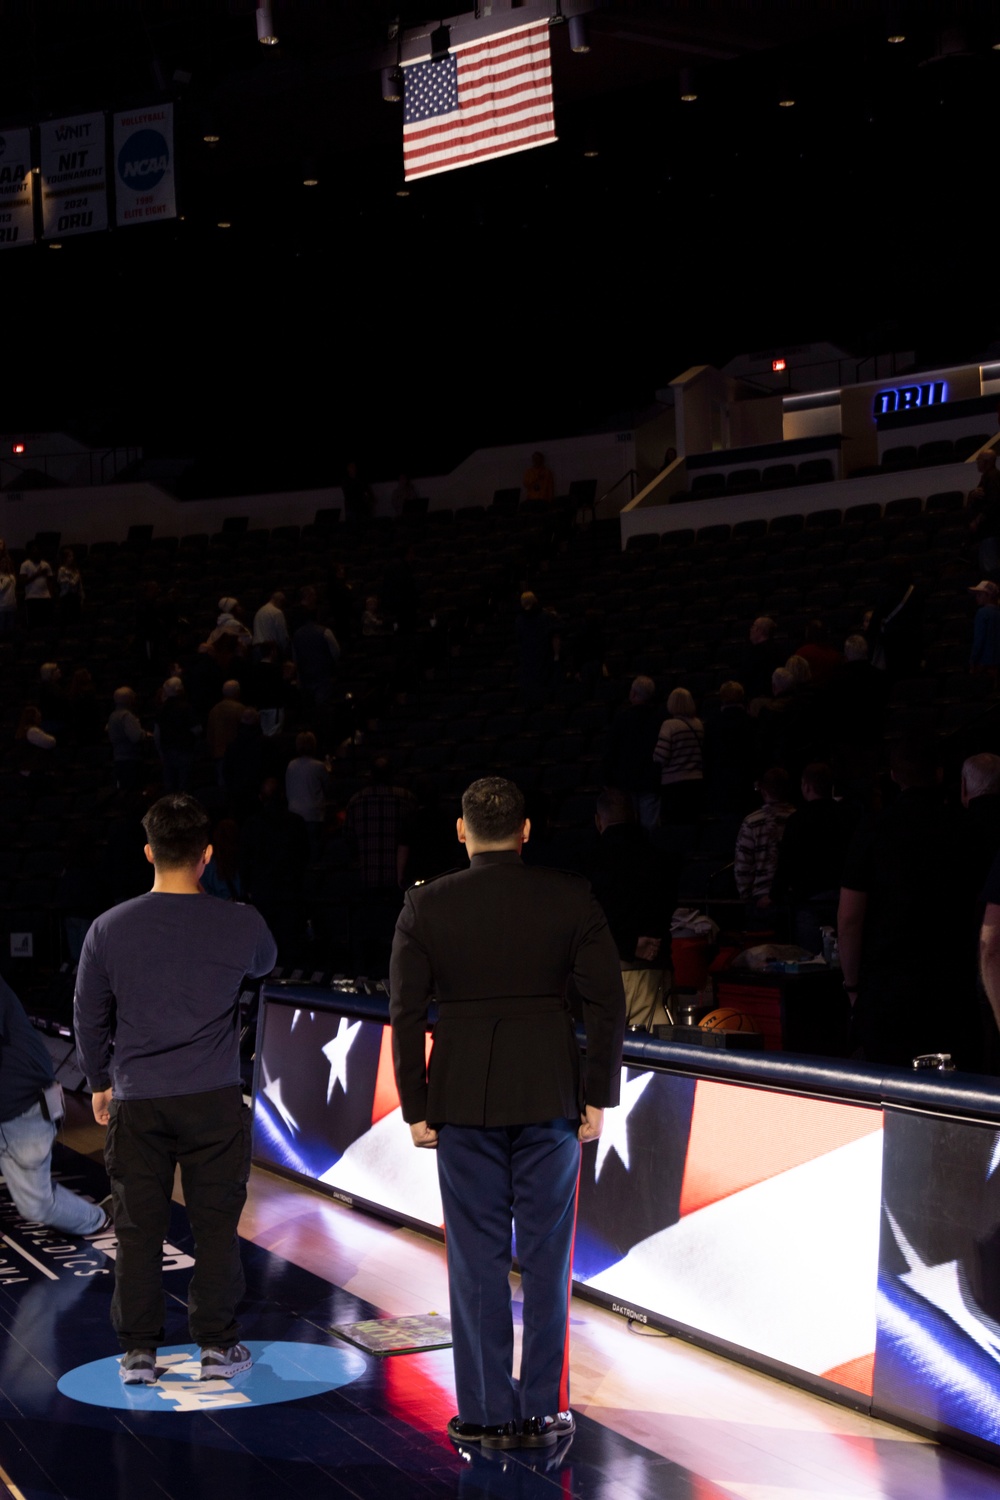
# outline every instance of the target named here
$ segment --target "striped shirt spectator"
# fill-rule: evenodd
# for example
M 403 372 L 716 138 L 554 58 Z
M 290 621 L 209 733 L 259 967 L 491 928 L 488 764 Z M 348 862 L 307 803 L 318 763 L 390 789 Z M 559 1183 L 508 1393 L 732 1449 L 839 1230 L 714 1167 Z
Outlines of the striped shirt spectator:
M 769 904 L 778 863 L 780 844 L 788 821 L 797 811 L 791 800 L 791 784 L 787 773 L 778 767 L 762 775 L 757 784 L 757 789 L 764 799 L 764 805 L 743 819 L 736 841 L 734 874 L 738 892 L 743 900 L 757 906 Z
M 368 890 L 397 888 L 400 878 L 400 845 L 404 843 L 404 825 L 417 806 L 411 792 L 389 783 L 390 767 L 383 757 L 379 757 L 372 766 L 372 784 L 355 794 L 348 803 L 346 810 L 346 828 L 354 841 L 360 866 L 361 886 Z
M 667 709 L 671 716 L 662 723 L 652 758 L 661 767 L 661 785 L 665 786 L 682 781 L 701 780 L 703 776 L 704 725 L 696 716 L 696 707 L 691 694 L 684 689 L 675 689 L 668 698 Z

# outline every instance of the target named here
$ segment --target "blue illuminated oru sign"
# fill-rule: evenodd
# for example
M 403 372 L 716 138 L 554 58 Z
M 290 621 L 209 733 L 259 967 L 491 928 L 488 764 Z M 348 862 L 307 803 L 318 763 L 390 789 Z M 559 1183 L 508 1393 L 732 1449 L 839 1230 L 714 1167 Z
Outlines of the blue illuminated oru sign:
M 883 390 L 875 395 L 873 415 L 877 417 L 943 403 L 947 398 L 947 384 L 943 380 L 923 384 Z

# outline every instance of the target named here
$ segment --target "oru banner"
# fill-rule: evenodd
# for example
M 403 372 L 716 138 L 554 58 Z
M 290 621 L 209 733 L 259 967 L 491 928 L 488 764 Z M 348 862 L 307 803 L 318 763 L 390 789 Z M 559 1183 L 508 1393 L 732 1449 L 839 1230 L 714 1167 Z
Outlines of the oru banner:
M 173 107 L 171 103 L 114 114 L 114 143 L 116 222 L 120 226 L 176 217 L 173 123 Z
M 42 122 L 39 127 L 42 200 L 43 238 L 50 239 L 107 229 L 107 182 L 104 114 L 95 113 L 66 119 Z
M 0 136 L 0 249 L 33 244 L 34 238 L 33 199 L 30 129 L 25 128 L 2 132 Z

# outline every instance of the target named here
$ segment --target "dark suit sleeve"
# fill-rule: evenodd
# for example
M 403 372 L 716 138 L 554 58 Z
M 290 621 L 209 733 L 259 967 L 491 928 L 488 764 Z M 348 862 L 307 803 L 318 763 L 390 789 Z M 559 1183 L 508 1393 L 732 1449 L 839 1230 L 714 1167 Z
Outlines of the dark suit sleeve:
M 596 1108 L 615 1107 L 619 1101 L 622 1048 L 625 1022 L 625 1000 L 618 952 L 600 905 L 591 894 L 577 933 L 573 962 L 573 983 L 582 1000 L 586 1039 L 586 1055 L 584 1075 L 584 1102 Z
M 393 1051 L 396 1079 L 404 1120 L 409 1124 L 427 1119 L 426 1021 L 432 988 L 432 975 L 428 954 L 417 934 L 419 923 L 412 892 L 408 892 L 396 926 L 391 956 L 389 981 L 390 999 L 389 1011 L 393 1037 Z

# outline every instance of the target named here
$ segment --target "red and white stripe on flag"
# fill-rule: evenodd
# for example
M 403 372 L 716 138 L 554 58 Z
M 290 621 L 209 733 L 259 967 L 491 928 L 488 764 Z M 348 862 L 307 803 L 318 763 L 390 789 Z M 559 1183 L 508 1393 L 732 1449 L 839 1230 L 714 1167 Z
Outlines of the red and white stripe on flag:
M 407 104 L 404 127 L 404 172 L 407 181 L 555 141 L 549 24 L 544 20 L 479 41 L 454 47 L 447 61 L 410 64 L 404 68 Z M 425 93 L 436 69 L 443 70 L 451 63 L 455 69 L 455 86 L 449 99 L 440 85 L 436 88 L 437 107 L 413 111 L 410 98 Z

